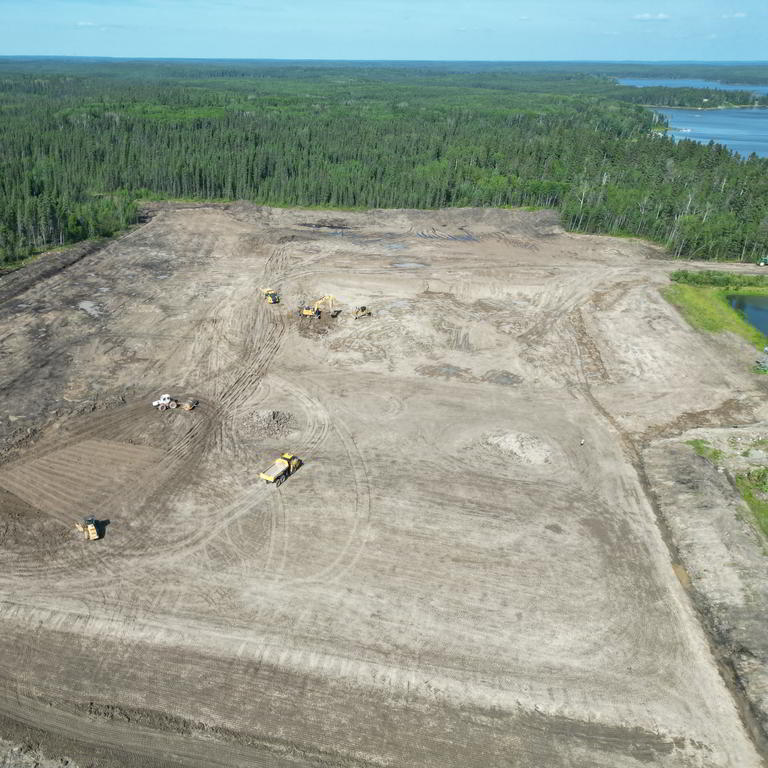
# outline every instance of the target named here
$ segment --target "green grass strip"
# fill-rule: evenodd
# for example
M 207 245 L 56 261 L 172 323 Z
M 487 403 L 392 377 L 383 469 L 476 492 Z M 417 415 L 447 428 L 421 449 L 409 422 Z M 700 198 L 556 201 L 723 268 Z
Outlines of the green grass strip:
M 737 289 L 743 288 L 768 287 L 768 273 L 760 274 L 748 274 L 717 270 L 676 270 L 669 274 L 671 282 L 699 286 L 708 286 Z
M 738 490 L 754 515 L 759 528 L 764 535 L 768 536 L 768 501 L 760 497 L 768 491 L 768 468 L 759 468 L 736 476 L 734 480 Z
M 713 462 L 719 462 L 723 457 L 723 452 L 719 449 L 713 448 L 708 441 L 701 439 L 693 439 L 685 442 L 685 443 L 692 446 L 695 452 L 699 455 Z
M 729 287 L 725 288 L 705 285 L 693 285 L 681 283 L 674 283 L 661 290 L 664 298 L 679 309 L 690 325 L 697 329 L 711 333 L 729 332 L 740 336 L 760 350 L 768 343 L 766 336 L 747 322 L 743 315 L 729 305 L 727 296 L 736 294 L 755 295 L 768 295 L 768 287 Z

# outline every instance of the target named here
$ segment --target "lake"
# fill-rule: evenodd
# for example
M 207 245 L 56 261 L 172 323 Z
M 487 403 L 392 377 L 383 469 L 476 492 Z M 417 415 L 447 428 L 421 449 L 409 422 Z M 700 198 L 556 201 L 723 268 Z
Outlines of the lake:
M 750 324 L 768 336 L 768 296 L 762 295 L 732 295 L 727 297 L 731 306 L 742 313 Z
M 768 157 L 768 109 L 761 108 L 751 109 L 719 109 L 715 110 L 663 109 L 659 108 L 655 110 L 667 119 L 670 127 L 668 134 L 677 140 L 690 139 L 705 143 L 712 141 L 722 144 L 746 157 L 753 153 L 761 157 Z
M 753 153 L 761 157 L 768 157 L 768 109 L 762 108 L 730 109 L 675 109 L 659 108 L 655 110 L 667 119 L 670 127 L 668 134 L 676 140 L 689 139 L 704 143 L 712 141 L 723 145 L 745 157 Z M 757 94 L 768 95 L 768 85 L 730 84 L 698 79 L 617 78 L 620 84 L 637 87 L 661 86 L 667 87 L 717 88 L 723 90 L 747 90 Z

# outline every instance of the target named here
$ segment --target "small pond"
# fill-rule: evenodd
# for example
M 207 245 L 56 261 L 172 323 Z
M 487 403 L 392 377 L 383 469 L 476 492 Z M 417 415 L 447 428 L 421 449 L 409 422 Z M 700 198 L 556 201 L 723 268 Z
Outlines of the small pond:
M 727 297 L 731 306 L 742 313 L 750 324 L 768 336 L 768 295 L 731 295 Z

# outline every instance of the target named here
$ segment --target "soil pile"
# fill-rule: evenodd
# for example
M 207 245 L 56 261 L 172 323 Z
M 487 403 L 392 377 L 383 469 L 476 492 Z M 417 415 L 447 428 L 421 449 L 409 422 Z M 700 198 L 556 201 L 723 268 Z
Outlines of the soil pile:
M 281 437 L 292 431 L 295 427 L 295 420 L 293 414 L 277 410 L 265 410 L 254 413 L 250 420 L 250 425 L 257 433 L 271 437 Z
M 515 461 L 527 465 L 539 465 L 551 463 L 551 448 L 545 442 L 530 434 L 519 432 L 507 432 L 505 433 L 492 433 L 484 436 L 484 442 L 489 446 L 503 453 Z

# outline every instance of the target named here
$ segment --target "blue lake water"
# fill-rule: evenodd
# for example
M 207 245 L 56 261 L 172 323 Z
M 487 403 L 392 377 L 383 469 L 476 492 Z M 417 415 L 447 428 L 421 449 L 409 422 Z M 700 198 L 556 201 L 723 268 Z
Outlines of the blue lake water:
M 730 295 L 728 300 L 732 307 L 743 313 L 746 319 L 751 325 L 759 330 L 766 335 L 768 335 L 768 296 L 754 295 Z
M 667 133 L 676 140 L 689 139 L 704 143 L 712 141 L 723 145 L 745 157 L 753 153 L 761 157 L 768 157 L 768 109 L 763 108 L 745 109 L 659 109 L 655 110 L 668 120 L 670 129 Z M 618 78 L 619 84 L 638 87 L 660 86 L 673 87 L 714 88 L 725 90 L 747 90 L 757 94 L 768 95 L 768 85 L 725 84 L 714 81 L 689 79 Z
M 678 109 L 655 109 L 668 120 L 670 129 L 668 133 L 677 140 L 690 139 L 705 143 L 712 141 L 722 144 L 746 157 L 753 153 L 761 157 L 768 157 L 768 109 L 728 109 L 706 110 Z

